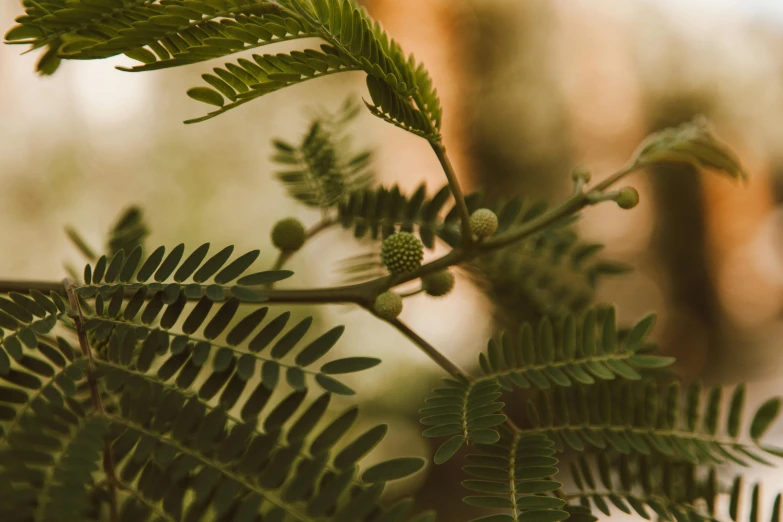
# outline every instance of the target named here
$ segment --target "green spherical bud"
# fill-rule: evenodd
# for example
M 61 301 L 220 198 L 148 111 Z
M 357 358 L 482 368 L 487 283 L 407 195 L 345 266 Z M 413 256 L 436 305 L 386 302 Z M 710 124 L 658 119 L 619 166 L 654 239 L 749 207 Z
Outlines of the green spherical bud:
M 455 279 L 452 273 L 447 270 L 443 270 L 422 277 L 422 287 L 427 294 L 431 296 L 438 297 L 447 295 L 453 288 L 455 283 Z
M 390 272 L 394 274 L 410 272 L 417 270 L 421 265 L 423 258 L 423 246 L 420 240 L 412 234 L 407 232 L 400 232 L 391 235 L 383 241 L 381 249 L 381 260 L 383 264 Z
M 498 225 L 498 217 L 494 212 L 485 208 L 476 210 L 470 217 L 469 224 L 473 234 L 480 239 L 483 239 L 491 236 L 497 231 Z
M 403 307 L 403 301 L 401 296 L 393 292 L 389 292 L 387 291 L 377 296 L 374 303 L 373 309 L 376 315 L 386 320 L 392 320 L 399 316 Z
M 272 241 L 275 246 L 281 250 L 286 251 L 295 251 L 302 247 L 306 239 L 306 233 L 304 225 L 297 218 L 287 218 L 277 222 L 273 228 L 271 234 Z
M 581 181 L 586 184 L 590 182 L 591 178 L 591 172 L 587 168 L 582 166 L 577 166 L 572 172 L 572 178 L 575 183 Z
M 625 187 L 619 191 L 617 196 L 615 200 L 619 207 L 623 209 L 631 209 L 635 207 L 639 202 L 639 195 L 636 189 L 632 187 Z

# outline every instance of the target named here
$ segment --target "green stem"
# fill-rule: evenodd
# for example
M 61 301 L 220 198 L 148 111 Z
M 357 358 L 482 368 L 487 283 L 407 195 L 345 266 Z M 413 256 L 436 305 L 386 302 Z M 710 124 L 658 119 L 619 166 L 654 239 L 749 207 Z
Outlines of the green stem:
M 398 319 L 395 319 L 386 321 L 393 326 L 410 340 L 413 342 L 439 366 L 454 377 L 466 380 L 474 385 L 481 380 L 472 379 L 465 371 L 461 370 L 458 366 L 430 344 L 404 323 Z M 522 431 L 511 419 L 508 415 L 501 411 L 506 417 L 505 425 L 515 434 L 519 434 Z
M 517 448 L 521 437 L 519 432 L 515 433 L 511 447 L 510 456 L 508 464 L 509 476 L 508 480 L 510 492 L 509 497 L 512 503 L 512 508 L 513 520 L 517 520 L 519 515 L 519 509 L 517 503 L 516 480 L 516 458 Z
M 87 372 L 93 406 L 98 414 L 106 417 L 106 412 L 103 406 L 97 380 L 95 363 L 86 333 L 83 327 L 85 321 L 79 300 L 76 295 L 74 283 L 66 278 L 62 284 L 69 301 L 69 305 L 76 313 L 74 321 L 82 354 L 88 359 L 88 368 Z M 117 522 L 119 518 L 117 506 L 116 490 L 117 481 L 113 457 L 107 440 L 104 444 L 103 461 L 104 471 L 109 482 L 109 492 L 110 522 Z
M 473 238 L 469 223 L 470 217 L 463 193 L 455 172 L 444 147 L 441 141 L 430 141 L 430 144 L 438 159 L 446 176 L 450 191 L 455 199 L 455 203 L 458 209 L 460 217 L 462 241 L 461 240 L 461 249 L 470 250 L 473 244 Z
M 468 379 L 467 374 L 454 363 L 420 336 L 403 322 L 398 319 L 394 319 L 387 322 L 397 329 L 413 342 L 427 355 L 442 368 L 455 377 L 462 377 Z

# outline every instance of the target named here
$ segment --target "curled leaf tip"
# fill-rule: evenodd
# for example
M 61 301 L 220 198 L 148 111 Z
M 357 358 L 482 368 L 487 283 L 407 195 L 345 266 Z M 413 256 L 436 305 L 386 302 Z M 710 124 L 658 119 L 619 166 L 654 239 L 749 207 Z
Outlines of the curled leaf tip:
M 636 164 L 649 165 L 664 162 L 686 163 L 698 168 L 710 169 L 723 173 L 736 180 L 746 183 L 748 176 L 733 151 L 715 137 L 710 124 L 704 117 L 698 116 L 689 122 L 654 133 L 644 140 L 635 159 Z

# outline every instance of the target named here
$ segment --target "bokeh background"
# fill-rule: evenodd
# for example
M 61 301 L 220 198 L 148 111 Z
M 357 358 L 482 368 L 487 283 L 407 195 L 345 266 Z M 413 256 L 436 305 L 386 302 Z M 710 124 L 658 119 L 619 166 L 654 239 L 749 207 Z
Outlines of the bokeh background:
M 596 299 L 617 304 L 620 320 L 630 322 L 653 310 L 660 314 L 654 336 L 665 353 L 678 357 L 677 371 L 686 379 L 730 385 L 747 380 L 751 407 L 781 390 L 783 355 L 783 59 L 783 4 L 775 1 L 619 0 L 364 0 L 365 5 L 404 46 L 427 64 L 441 95 L 445 113 L 445 141 L 464 186 L 497 195 L 515 193 L 555 200 L 569 193 L 571 168 L 584 164 L 599 178 L 620 167 L 647 133 L 704 114 L 739 156 L 751 178 L 747 187 L 685 167 L 660 167 L 627 179 L 643 196 L 640 206 L 627 213 L 610 204 L 588 210 L 576 226 L 584 238 L 606 244 L 602 257 L 634 266 L 634 272 L 602 282 Z M 267 232 L 274 221 L 289 214 L 314 224 L 319 216 L 293 203 L 274 179 L 270 143 L 273 136 L 297 141 L 314 110 L 338 108 L 345 98 L 367 96 L 360 72 L 332 76 L 272 94 L 206 123 L 186 127 L 181 121 L 202 114 L 203 107 L 183 94 L 210 65 L 142 74 L 118 72 L 112 66 L 130 62 L 127 58 L 64 65 L 53 78 L 34 75 L 35 53 L 19 56 L 20 47 L 2 46 L 0 50 L 0 278 L 60 279 L 65 265 L 82 263 L 63 231 L 66 224 L 76 227 L 89 242 L 99 247 L 120 210 L 135 203 L 143 208 L 152 231 L 148 244 L 236 244 L 239 251 L 262 248 L 265 266 L 276 256 Z M 435 448 L 420 436 L 416 413 L 426 393 L 443 376 L 440 370 L 396 332 L 350 306 L 333 306 L 316 309 L 296 308 L 298 314 L 315 314 L 322 325 L 348 324 L 341 346 L 343 352 L 379 356 L 385 364 L 351 381 L 363 398 L 363 423 L 387 422 L 393 427 L 375 459 L 403 453 L 430 456 Z M 466 277 L 452 297 L 437 302 L 421 296 L 407 301 L 403 319 L 461 366 L 470 367 L 497 327 L 490 300 Z M 356 146 L 374 148 L 379 181 L 412 189 L 425 179 L 433 193 L 444 181 L 428 144 L 363 112 L 352 129 Z M 332 230 L 320 236 L 291 261 L 297 287 L 319 286 L 339 281 L 338 262 L 373 246 L 354 241 L 348 232 Z M 395 487 L 398 494 L 418 489 L 421 507 L 438 507 L 444 520 L 461 520 L 467 515 L 457 499 L 460 462 L 455 461 Z M 783 473 L 760 469 L 747 472 L 766 479 L 765 499 L 783 487 Z M 0 27 L 8 28 L 22 9 L 15 0 L 0 2 Z M 783 442 L 783 426 L 773 430 L 770 441 Z

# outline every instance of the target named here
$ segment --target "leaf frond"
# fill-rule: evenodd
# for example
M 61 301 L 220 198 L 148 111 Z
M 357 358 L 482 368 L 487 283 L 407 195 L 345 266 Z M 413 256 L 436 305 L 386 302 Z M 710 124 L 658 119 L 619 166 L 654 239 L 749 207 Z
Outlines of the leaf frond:
M 36 350 L 39 344 L 39 336 L 47 334 L 52 331 L 60 320 L 67 319 L 68 308 L 60 296 L 55 294 L 47 296 L 37 291 L 32 291 L 30 295 L 12 292 L 6 297 L 0 296 L 0 375 L 6 375 L 11 370 L 11 360 L 22 361 L 30 350 Z
M 508 335 L 501 336 L 500 343 L 490 340 L 486 353 L 480 354 L 480 365 L 485 375 L 482 379 L 497 379 L 503 390 L 526 389 L 532 386 L 544 390 L 578 384 L 589 386 L 597 382 L 621 379 L 634 381 L 643 378 L 640 372 L 647 368 L 661 368 L 672 364 L 673 358 L 638 353 L 645 347 L 645 340 L 654 322 L 655 315 L 648 316 L 638 322 L 624 340 L 619 338 L 614 309 L 593 307 L 579 320 L 570 314 L 556 323 L 547 317 L 539 321 L 535 329 L 529 322 L 523 324 L 515 341 Z M 599 321 L 599 310 L 603 317 Z
M 77 288 L 77 294 L 83 298 L 99 298 L 111 307 L 110 299 L 114 299 L 114 307 L 120 307 L 126 295 L 133 296 L 128 306 L 137 313 L 147 297 L 161 305 L 170 305 L 180 298 L 198 298 L 203 296 L 214 302 L 225 301 L 229 296 L 242 302 L 264 302 L 266 298 L 247 287 L 265 285 L 292 277 L 293 272 L 282 270 L 265 271 L 246 274 L 260 254 L 259 250 L 250 251 L 229 262 L 234 250 L 233 245 L 229 245 L 208 258 L 210 243 L 204 243 L 184 258 L 185 244 L 179 244 L 166 255 L 166 249 L 161 245 L 145 258 L 141 246 L 136 246 L 127 256 L 124 250 L 117 251 L 111 258 L 102 255 L 94 264 L 86 265 L 84 271 L 85 284 Z
M 480 453 L 466 456 L 469 464 L 462 469 L 473 479 L 462 482 L 463 487 L 475 493 L 462 499 L 468 505 L 502 510 L 500 514 L 475 519 L 471 522 L 489 521 L 510 522 L 519 520 L 544 521 L 559 521 L 569 518 L 569 512 L 564 510 L 567 502 L 551 494 L 561 488 L 562 484 L 552 479 L 558 472 L 558 460 L 554 455 L 553 443 L 544 435 L 526 435 L 502 429 L 500 442 L 482 449 Z
M 290 196 L 305 205 L 327 211 L 346 198 L 348 194 L 364 188 L 374 180 L 374 173 L 371 168 L 372 154 L 365 150 L 352 152 L 345 133 L 345 127 L 358 113 L 354 104 L 348 101 L 336 113 L 321 115 L 313 120 L 307 132 L 298 144 L 294 145 L 279 139 L 274 141 L 275 153 L 272 159 L 279 167 L 276 176 L 285 186 Z
M 604 516 L 612 516 L 612 507 L 628 515 L 635 514 L 649 521 L 654 517 L 668 521 L 694 520 L 699 521 L 714 521 L 716 501 L 719 490 L 714 468 L 706 470 L 686 463 L 660 463 L 643 456 L 609 456 L 604 452 L 593 458 L 582 456 L 570 466 L 570 476 L 579 491 L 565 496 L 570 502 L 578 504 Z M 705 476 L 701 471 L 708 472 Z
M 73 516 L 84 515 L 91 509 L 91 486 L 100 467 L 105 429 L 105 419 L 88 415 L 83 403 L 86 362 L 85 358 L 76 358 L 71 351 L 59 352 L 50 347 L 51 351 L 44 349 L 41 353 L 53 356 L 49 361 L 26 355 L 16 367 L 0 377 L 0 409 L 3 413 L 0 442 L 4 443 L 0 452 L 0 480 L 4 493 L 0 502 L 0 515 L 5 519 L 23 518 L 64 521 Z
M 569 447 L 583 452 L 587 447 L 602 450 L 609 449 L 625 455 L 635 454 L 654 455 L 660 458 L 715 465 L 730 463 L 746 466 L 751 462 L 772 465 L 764 456 L 781 456 L 781 449 L 763 445 L 760 439 L 776 418 L 780 400 L 775 398 L 761 405 L 754 414 L 743 438 L 740 420 L 744 409 L 744 385 L 736 387 L 728 404 L 724 401 L 722 387 L 715 387 L 705 394 L 697 383 L 682 395 L 676 382 L 661 389 L 653 383 L 618 383 L 608 382 L 588 388 L 558 389 L 551 394 L 541 393 L 535 402 L 531 401 L 528 406 L 528 419 L 533 427 L 531 432 L 545 433 L 555 442 L 559 452 Z
M 190 89 L 187 94 L 194 99 L 219 108 L 202 117 L 188 120 L 184 123 L 195 123 L 207 120 L 271 92 L 309 80 L 337 73 L 362 69 L 349 58 L 329 45 L 321 45 L 321 51 L 310 49 L 272 55 L 252 54 L 252 61 L 244 58 L 213 69 L 214 74 L 205 74 L 201 76 L 210 87 L 203 86 Z
M 328 405 L 329 395 L 325 394 L 305 408 L 305 392 L 293 392 L 263 417 L 263 432 L 257 431 L 255 422 L 239 423 L 230 419 L 223 408 L 210 409 L 195 398 L 186 399 L 181 393 L 154 383 L 140 382 L 123 390 L 119 410 L 108 415 L 112 428 L 112 450 L 123 482 L 132 485 L 152 505 L 160 504 L 165 513 L 177 520 L 210 511 L 218 519 L 237 520 L 251 519 L 259 513 L 273 520 L 286 515 L 303 522 L 321 521 L 328 512 L 333 520 L 381 519 L 387 511 L 377 502 L 387 480 L 394 480 L 418 471 L 423 463 L 416 459 L 399 459 L 379 464 L 365 471 L 366 481 L 357 478 L 355 463 L 379 443 L 386 433 L 386 425 L 377 426 L 352 439 L 345 438 L 356 418 L 356 408 L 349 409 L 322 429 L 317 429 Z

